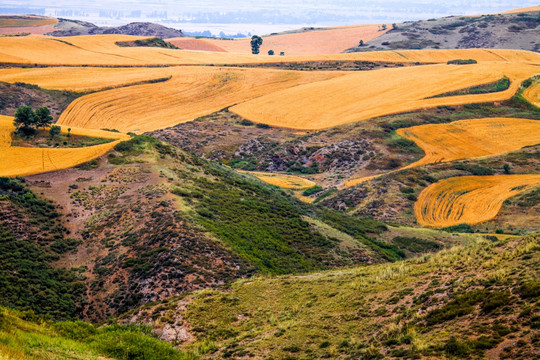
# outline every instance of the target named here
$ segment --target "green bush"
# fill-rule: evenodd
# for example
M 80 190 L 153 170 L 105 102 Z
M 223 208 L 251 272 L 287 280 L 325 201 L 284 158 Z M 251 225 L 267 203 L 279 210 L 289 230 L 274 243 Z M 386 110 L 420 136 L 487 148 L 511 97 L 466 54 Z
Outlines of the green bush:
M 315 186 L 309 188 L 303 191 L 303 195 L 305 196 L 309 196 L 320 192 L 323 190 L 323 187 L 319 185 L 315 185 Z

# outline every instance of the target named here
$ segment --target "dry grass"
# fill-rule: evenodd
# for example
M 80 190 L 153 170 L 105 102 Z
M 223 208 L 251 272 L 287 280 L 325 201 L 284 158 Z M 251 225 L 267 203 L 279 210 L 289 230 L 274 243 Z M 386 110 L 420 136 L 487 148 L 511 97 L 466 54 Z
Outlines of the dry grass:
M 32 27 L 39 26 L 57 24 L 58 20 L 54 18 L 38 16 L 26 15 L 4 15 L 0 17 L 0 28 L 15 27 Z
M 129 139 L 129 136 L 123 134 L 98 130 L 83 129 L 71 128 L 71 134 L 75 135 L 99 137 L 119 140 L 105 144 L 81 148 L 42 148 L 10 147 L 11 138 L 10 135 L 14 130 L 13 121 L 13 117 L 0 116 L 0 146 L 2 153 L 2 157 L 0 157 L 0 176 L 22 176 L 39 173 L 69 168 L 88 161 L 100 156 L 111 150 L 119 141 Z M 63 127 L 61 131 L 66 132 L 66 127 Z
M 540 107 L 540 82 L 536 82 L 529 86 L 523 93 L 523 97 L 528 101 L 537 107 Z
M 48 67 L 46 68 L 25 68 L 27 69 L 14 68 L 0 69 L 0 81 L 11 83 L 20 82 L 35 84 L 43 88 L 59 90 L 67 90 L 81 92 L 95 91 L 106 88 L 123 86 L 139 82 L 163 78 L 170 76 L 172 72 L 170 68 L 115 68 L 93 67 Z
M 357 53 L 301 56 L 275 56 L 214 52 L 180 50 L 146 47 L 119 47 L 114 43 L 118 41 L 132 41 L 145 38 L 125 35 L 91 35 L 81 36 L 53 38 L 39 36 L 15 37 L 0 37 L 0 62 L 7 63 L 61 65 L 98 65 L 119 66 L 126 65 L 133 66 L 158 65 L 207 64 L 233 64 L 342 60 L 397 62 L 445 63 L 449 60 L 474 58 L 479 61 L 505 61 L 539 63 L 540 55 L 532 52 L 513 50 L 493 50 L 473 49 L 451 50 L 412 50 Z M 354 42 L 360 41 L 354 37 Z
M 299 190 L 306 189 L 312 187 L 317 184 L 314 182 L 298 176 L 282 174 L 274 173 L 258 172 L 242 171 L 240 172 L 248 173 L 258 178 L 263 181 L 276 186 L 287 189 Z
M 61 116 L 58 122 L 63 125 L 87 128 L 102 128 L 117 129 L 124 132 L 133 131 L 145 132 L 168 127 L 206 115 L 247 99 L 251 99 L 268 93 L 301 84 L 342 76 L 341 72 L 301 72 L 266 69 L 237 69 L 210 67 L 181 67 L 168 69 L 163 72 L 171 74 L 173 78 L 163 83 L 140 85 L 100 92 L 81 97 L 71 103 Z
M 406 167 L 407 168 L 429 164 L 499 154 L 519 149 L 524 146 L 533 145 L 540 143 L 540 121 L 524 119 L 500 118 L 479 119 L 458 121 L 447 124 L 430 124 L 397 130 L 398 134 L 414 142 L 423 149 L 426 154 L 424 158 Z
M 469 176 L 448 178 L 431 185 L 421 192 L 414 207 L 414 212 L 418 222 L 421 226 L 440 227 L 446 227 L 464 223 L 474 224 L 490 220 L 497 215 L 506 199 L 540 185 L 540 173 L 530 175 L 507 175 L 485 176 Z
M 231 108 L 231 112 L 255 122 L 294 129 L 317 130 L 385 115 L 437 106 L 500 101 L 512 98 L 522 81 L 538 73 L 538 66 L 522 63 L 486 62 L 473 65 L 459 66 L 438 64 L 413 67 L 384 69 L 365 72 L 359 72 L 339 78 L 308 84 L 277 92 L 245 102 Z M 430 98 L 429 97 L 482 84 L 493 82 L 502 78 L 506 75 L 511 81 L 510 87 L 505 91 L 485 94 Z
M 540 11 L 540 6 L 530 6 L 532 7 L 528 7 L 522 8 L 514 9 L 501 13 L 504 14 L 509 14 L 527 12 L 535 12 Z
M 290 55 L 338 54 L 347 49 L 357 46 L 360 40 L 366 42 L 372 40 L 385 33 L 387 31 L 379 31 L 379 25 L 375 24 L 361 25 L 326 28 L 322 30 L 283 34 L 263 37 L 263 43 L 260 48 L 260 53 L 266 55 L 269 50 L 274 50 L 276 56 L 281 52 Z M 208 42 L 229 52 L 251 54 L 250 38 L 234 40 L 217 40 L 209 39 Z

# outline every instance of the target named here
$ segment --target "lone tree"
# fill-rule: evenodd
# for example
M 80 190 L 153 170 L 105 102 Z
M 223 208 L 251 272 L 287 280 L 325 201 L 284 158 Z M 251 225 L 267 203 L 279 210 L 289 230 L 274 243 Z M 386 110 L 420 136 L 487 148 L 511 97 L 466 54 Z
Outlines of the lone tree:
M 36 124 L 36 128 L 45 128 L 49 126 L 53 123 L 53 119 L 48 108 L 46 107 L 41 107 L 36 110 L 35 113 Z
M 259 49 L 263 42 L 263 40 L 260 36 L 254 35 L 253 35 L 251 39 L 251 44 L 252 54 L 259 54 Z
M 364 46 L 364 42 L 365 41 L 361 40 L 360 39 L 358 47 L 359 46 L 360 47 Z
M 56 125 L 52 125 L 49 130 L 49 135 L 50 133 L 51 138 L 53 138 L 58 135 L 59 135 L 61 131 L 61 127 Z
M 269 50 L 268 53 L 268 55 L 274 55 L 274 50 Z

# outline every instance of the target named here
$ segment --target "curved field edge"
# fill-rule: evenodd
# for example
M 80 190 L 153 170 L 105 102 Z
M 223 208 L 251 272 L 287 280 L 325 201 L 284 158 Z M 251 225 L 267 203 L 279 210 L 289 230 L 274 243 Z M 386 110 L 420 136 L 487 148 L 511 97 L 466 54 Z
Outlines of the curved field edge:
M 403 137 L 416 143 L 426 154 L 422 159 L 405 167 L 409 168 L 428 164 L 495 155 L 504 153 L 519 149 L 523 147 L 540 143 L 540 121 L 536 120 L 511 118 L 483 118 L 485 119 L 461 120 L 446 124 L 429 124 L 399 129 L 395 132 Z
M 116 140 L 109 143 L 87 147 L 79 148 L 42 148 L 12 147 L 8 145 L 11 140 L 10 134 L 14 131 L 13 121 L 13 117 L 2 116 L 0 119 L 0 129 L 1 149 L 2 155 L 0 158 L 0 176 L 10 177 L 19 176 L 23 176 L 45 172 L 66 169 L 84 163 L 100 156 L 108 152 L 117 144 L 122 141 L 129 139 L 129 136 L 121 133 L 99 130 L 70 128 L 71 134 L 76 135 L 106 138 Z M 61 127 L 63 132 L 67 132 L 68 127 Z
M 441 106 L 449 106 L 502 101 L 512 98 L 519 89 L 522 81 L 538 74 L 538 66 L 519 63 L 486 62 L 467 66 L 434 65 L 389 69 L 384 69 L 355 73 L 338 78 L 301 85 L 262 96 L 231 107 L 230 111 L 241 117 L 257 123 L 263 123 L 268 125 L 294 129 L 311 130 L 321 130 L 336 126 L 370 119 L 375 117 Z M 426 97 L 438 94 L 443 90 L 457 90 L 467 86 L 474 86 L 499 79 L 503 76 L 509 77 L 511 84 L 507 90 L 493 93 L 442 97 L 426 99 Z
M 497 216 L 505 200 L 540 185 L 540 174 L 528 174 L 525 175 L 464 176 L 445 179 L 429 186 L 421 192 L 414 206 L 414 213 L 419 224 L 428 227 L 447 227 L 462 224 L 475 224 L 487 221 Z

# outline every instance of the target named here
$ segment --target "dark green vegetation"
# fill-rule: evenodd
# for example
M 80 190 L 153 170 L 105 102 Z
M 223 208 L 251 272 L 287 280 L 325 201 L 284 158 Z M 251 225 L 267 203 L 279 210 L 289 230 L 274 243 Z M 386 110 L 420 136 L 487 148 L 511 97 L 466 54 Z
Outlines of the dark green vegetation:
M 116 42 L 116 45 L 123 47 L 156 47 L 170 49 L 180 49 L 172 43 L 167 42 L 162 39 L 158 37 L 153 37 L 153 38 L 131 41 L 122 41 Z
M 35 110 L 30 106 L 22 106 L 18 107 L 15 113 L 14 125 L 16 128 L 16 133 L 21 134 L 28 136 L 35 135 L 39 128 L 45 128 L 51 125 L 53 121 L 50 111 L 47 107 L 41 107 Z
M 477 64 L 477 61 L 474 59 L 465 59 L 467 60 L 461 59 L 457 59 L 455 60 L 451 60 L 446 63 L 449 65 L 464 65 L 473 64 Z
M 252 54 L 259 54 L 259 49 L 263 42 L 263 40 L 260 36 L 256 35 L 253 35 L 250 42 L 251 46 Z
M 486 84 L 455 91 L 445 93 L 438 95 L 432 97 L 434 98 L 439 97 L 456 96 L 460 95 L 479 94 L 491 93 L 496 92 L 500 92 L 508 89 L 510 85 L 510 81 L 507 77 L 503 77 L 498 81 Z
M 25 186 L 23 180 L 0 178 L 0 205 L 2 216 L 0 227 L 0 293 L 0 305 L 25 310 L 29 310 L 58 319 L 71 318 L 77 315 L 85 299 L 85 285 L 74 271 L 51 266 L 52 262 L 59 259 L 61 254 L 74 250 L 80 243 L 76 240 L 65 236 L 65 229 L 59 219 L 59 215 L 54 205 L 49 202 L 39 199 Z

